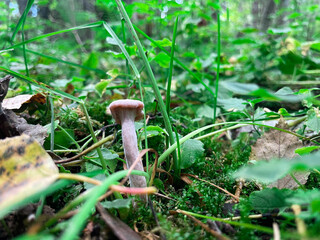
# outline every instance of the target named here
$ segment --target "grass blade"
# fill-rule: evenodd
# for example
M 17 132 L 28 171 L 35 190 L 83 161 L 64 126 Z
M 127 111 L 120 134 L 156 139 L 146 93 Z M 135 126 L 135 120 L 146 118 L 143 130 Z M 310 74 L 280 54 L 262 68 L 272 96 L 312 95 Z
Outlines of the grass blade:
M 178 18 L 177 16 L 174 27 L 172 43 L 171 52 L 171 56 L 169 68 L 169 73 L 167 85 L 166 103 L 166 109 L 169 116 L 170 114 L 170 102 L 171 84 L 172 80 L 173 64 L 175 48 L 175 43 L 177 30 L 178 22 Z
M 54 32 L 35 37 L 23 42 L 21 42 L 10 47 L 0 51 L 0 53 L 8 51 L 10 51 L 25 44 L 29 43 L 42 39 L 47 38 L 51 36 L 57 35 L 63 33 L 72 31 L 77 30 L 91 28 L 98 27 L 102 26 L 103 22 L 104 21 L 99 21 L 93 23 L 82 25 L 75 27 L 58 31 Z
M 214 111 L 213 122 L 214 124 L 216 120 L 217 106 L 217 102 L 219 86 L 219 82 L 220 66 L 221 48 L 221 31 L 220 26 L 221 28 L 220 15 L 220 9 L 217 9 L 217 23 L 218 27 L 217 52 L 217 74 L 215 84 L 215 88 L 214 105 Z M 218 0 L 218 4 L 219 2 L 219 0 Z
M 24 23 L 30 10 L 30 9 L 32 6 L 34 2 L 34 0 L 28 0 L 26 7 L 15 28 L 11 38 L 11 40 L 12 44 L 14 40 L 16 36 L 16 35 L 20 29 L 21 27 Z
M 169 140 L 171 145 L 175 143 L 172 129 L 168 115 L 166 111 L 166 108 L 164 103 L 156 80 L 148 60 L 145 54 L 141 43 L 136 33 L 129 17 L 126 12 L 122 3 L 120 0 L 116 0 L 116 2 L 120 10 L 121 14 L 125 20 L 130 31 L 138 48 L 140 57 L 142 58 L 146 68 L 148 74 L 150 78 L 155 96 L 158 102 L 159 107 L 164 120 L 165 127 L 169 135 Z M 175 165 L 177 160 L 177 159 L 175 154 L 173 154 Z
M 4 67 L 0 66 L 0 71 L 4 72 L 15 77 L 20 79 L 26 82 L 49 92 L 56 95 L 67 98 L 76 102 L 81 103 L 82 101 L 82 100 L 76 97 L 64 92 L 59 90 L 53 89 L 49 86 L 43 83 L 37 81 L 21 74 L 13 71 Z
M 29 49 L 25 49 L 27 50 L 25 51 L 35 55 L 49 59 L 66 64 L 72 66 L 84 69 L 95 72 L 99 74 L 104 74 L 102 75 L 106 76 L 106 72 L 100 69 L 94 68 L 93 68 L 79 64 L 73 62 L 67 61 L 51 56 L 37 52 L 33 51 Z
M 117 43 L 117 44 L 125 56 L 133 70 L 135 74 L 137 79 L 140 79 L 140 75 L 138 70 L 132 60 L 129 54 L 125 48 L 124 44 L 122 42 L 117 36 L 109 25 L 105 22 L 103 22 L 103 25 L 108 32 Z

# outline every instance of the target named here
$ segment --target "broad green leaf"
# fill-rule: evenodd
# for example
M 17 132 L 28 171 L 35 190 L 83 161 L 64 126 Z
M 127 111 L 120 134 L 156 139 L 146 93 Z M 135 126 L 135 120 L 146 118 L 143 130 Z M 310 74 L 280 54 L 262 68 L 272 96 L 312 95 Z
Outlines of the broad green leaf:
M 52 183 L 57 179 L 59 171 L 52 159 L 41 146 L 40 144 L 30 137 L 26 135 L 22 135 L 17 137 L 9 138 L 0 141 L 0 213 L 18 203 L 28 197 L 47 188 Z
M 153 126 L 151 125 L 146 127 L 147 134 L 147 138 L 153 137 L 158 135 L 160 134 L 164 134 L 168 136 L 168 134 L 165 129 L 162 129 L 162 128 L 158 126 Z M 140 136 L 142 141 L 143 140 L 145 139 L 145 135 L 143 132 Z
M 291 116 L 285 108 L 280 108 L 278 111 L 279 114 L 283 116 Z
M 188 90 L 192 90 L 193 92 L 200 93 L 206 89 L 199 83 L 195 84 L 191 83 L 187 85 L 186 88 Z
M 110 82 L 112 82 L 113 79 L 102 79 L 100 82 L 95 85 L 95 88 L 98 93 L 100 96 L 101 97 L 105 91 Z
M 270 212 L 275 209 L 279 209 L 281 210 L 287 207 L 290 207 L 290 204 L 286 202 L 287 198 L 293 195 L 293 191 L 288 189 L 281 189 L 274 188 L 270 189 L 266 189 L 259 191 L 253 192 L 250 196 L 248 201 L 252 204 L 251 205 L 255 210 L 259 210 L 263 212 Z
M 43 127 L 47 129 L 47 133 L 50 134 L 51 132 L 51 123 L 48 124 Z M 59 120 L 55 120 L 53 124 L 54 124 L 54 127 L 52 128 L 56 129 L 59 124 Z
M 204 117 L 211 119 L 213 119 L 214 110 L 213 107 L 211 107 L 205 104 L 202 105 L 198 108 L 196 112 L 196 116 L 201 118 Z M 220 108 L 217 108 L 216 116 L 217 115 L 221 114 L 220 113 Z
M 169 68 L 170 58 L 169 56 L 162 52 L 160 52 L 153 60 L 157 62 L 161 67 L 165 68 Z
M 232 41 L 232 43 L 236 45 L 247 44 L 255 44 L 256 42 L 256 41 L 250 38 L 239 38 Z
M 185 169 L 190 167 L 191 166 L 199 159 L 203 156 L 204 151 L 203 144 L 201 141 L 193 139 L 190 139 L 188 140 L 182 144 L 181 149 L 181 166 L 180 164 L 181 169 Z
M 316 43 L 312 43 L 310 46 L 311 49 L 315 50 L 320 51 L 320 42 L 315 42 Z
M 312 212 L 316 212 L 318 215 L 320 211 L 320 199 L 316 199 L 312 201 L 310 205 L 311 205 L 311 208 Z
M 287 160 L 289 159 L 275 159 L 268 162 L 260 161 L 254 165 L 250 165 L 242 167 L 235 173 L 232 175 L 236 178 L 242 178 L 252 180 L 256 180 L 263 183 L 268 184 L 273 182 L 281 178 L 290 173 L 297 171 L 307 171 L 314 168 L 320 169 L 320 152 L 315 152 L 317 153 L 313 153 L 306 155 L 304 155 L 295 159 Z
M 249 93 L 248 95 L 255 96 L 261 98 L 265 100 L 272 101 L 277 101 L 294 102 L 298 102 L 302 100 L 303 98 L 303 97 L 299 95 L 289 94 L 285 94 L 273 93 L 271 91 L 261 88 Z
M 169 39 L 165 38 L 161 40 L 156 40 L 154 41 L 158 44 L 152 43 L 151 42 L 151 46 L 154 47 L 160 46 L 163 47 L 171 47 L 172 45 L 172 43 Z
M 115 68 L 113 69 L 112 69 L 108 71 L 107 72 L 108 75 L 111 76 L 112 79 L 115 79 L 118 75 L 119 77 L 119 69 Z
M 249 93 L 259 89 L 258 85 L 254 84 L 246 83 L 242 83 L 231 81 L 220 81 L 222 82 L 218 83 L 228 90 L 236 94 L 244 95 L 249 94 Z
M 101 149 L 102 154 L 104 159 L 105 160 L 107 165 L 111 171 L 112 172 L 114 172 L 116 166 L 118 161 L 117 159 L 119 156 L 118 154 L 114 153 L 113 153 L 109 150 L 105 148 Z M 97 152 L 95 150 L 88 155 L 90 158 L 90 159 L 99 161 L 99 157 Z
M 86 161 L 85 166 L 85 168 L 87 172 L 91 172 L 102 169 L 101 168 L 100 159 L 98 154 L 96 150 L 88 154 L 88 156 L 91 161 Z M 103 157 L 103 158 L 106 162 L 106 164 L 112 173 L 113 171 L 114 173 L 118 160 L 115 158 L 119 158 L 118 154 L 115 154 L 105 148 L 101 149 L 101 150 Z M 94 177 L 93 178 L 102 182 L 106 179 L 106 175 L 102 173 L 103 174 L 99 174 Z M 90 189 L 94 187 L 95 185 L 88 183 L 84 183 L 84 188 L 86 189 Z
M 291 32 L 293 30 L 290 28 L 269 28 L 268 31 L 269 34 L 274 34 L 272 35 L 278 34 L 282 34 Z
M 99 61 L 98 57 L 96 53 L 92 52 L 88 57 L 86 61 L 83 64 L 84 66 L 94 69 L 98 67 Z M 84 75 L 88 73 L 88 70 L 84 69 L 82 69 L 80 73 L 82 75 Z
M 317 135 L 320 131 L 320 118 L 317 113 L 318 112 L 313 111 L 312 110 L 310 114 L 308 114 L 308 118 L 306 122 L 306 126 L 316 133 Z
M 74 131 L 70 129 L 64 129 L 65 131 L 60 130 L 56 130 L 54 133 L 54 144 L 56 149 L 66 149 L 70 147 L 70 146 L 74 144 L 74 140 L 73 140 L 75 136 Z M 44 144 L 45 149 L 46 148 L 50 148 L 50 135 L 49 135 Z M 50 126 L 49 127 L 50 129 Z
M 296 149 L 295 152 L 296 153 L 300 155 L 308 154 L 315 150 L 319 149 L 320 147 L 320 146 L 310 146 L 308 147 L 304 147 Z
M 226 111 L 232 111 L 239 110 L 241 111 L 245 109 L 246 108 L 246 104 L 247 102 L 241 99 L 237 98 L 230 98 L 226 99 L 218 99 L 218 104 L 222 106 Z
M 308 204 L 308 205 L 312 203 L 315 200 L 319 200 L 320 198 L 320 193 L 319 189 L 306 190 L 302 190 L 300 189 L 296 191 L 287 199 L 286 198 L 286 202 L 291 205 L 294 204 L 303 205 Z
M 101 202 L 101 204 L 104 208 L 109 209 L 117 209 L 126 208 L 130 208 L 132 203 L 132 199 L 130 198 L 126 198 L 128 199 L 118 199 L 111 201 L 107 201 Z

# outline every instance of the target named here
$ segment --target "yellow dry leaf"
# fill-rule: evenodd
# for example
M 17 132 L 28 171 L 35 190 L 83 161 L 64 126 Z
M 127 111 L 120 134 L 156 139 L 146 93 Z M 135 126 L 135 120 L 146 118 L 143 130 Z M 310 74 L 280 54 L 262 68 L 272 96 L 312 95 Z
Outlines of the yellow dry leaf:
M 38 192 L 44 189 L 57 179 L 59 171 L 55 164 L 39 143 L 29 136 L 25 135 L 0 140 L 0 212 L 4 209 L 9 207 Z

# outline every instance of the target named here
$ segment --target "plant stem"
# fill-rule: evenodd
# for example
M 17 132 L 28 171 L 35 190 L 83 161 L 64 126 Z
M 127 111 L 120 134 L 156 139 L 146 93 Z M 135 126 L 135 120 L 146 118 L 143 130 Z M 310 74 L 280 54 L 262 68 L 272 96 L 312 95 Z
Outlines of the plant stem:
M 54 108 L 52 96 L 49 95 L 49 99 L 51 114 L 51 122 L 50 129 L 51 127 L 50 143 L 50 151 L 53 152 L 54 150 L 54 128 L 55 130 L 54 126 L 55 122 L 54 124 Z
M 221 49 L 221 40 L 220 17 L 220 9 L 217 9 L 217 19 L 218 31 L 217 48 L 217 73 L 215 85 L 214 105 L 214 111 L 213 122 L 214 124 L 216 120 L 217 106 L 217 102 L 219 86 L 219 79 L 220 67 Z M 219 0 L 218 0 L 218 4 L 219 2 Z
M 64 173 L 59 173 L 58 176 L 59 179 L 76 180 L 75 181 L 85 182 L 95 185 L 100 185 L 101 183 L 101 182 L 92 178 L 81 175 L 76 174 Z
M 96 143 L 98 142 L 96 136 L 95 136 L 93 128 L 91 122 L 90 117 L 85 106 L 84 102 L 81 102 L 80 105 L 82 108 L 84 112 L 86 117 L 89 130 L 94 143 Z M 107 167 L 102 154 L 100 147 L 97 147 L 97 152 L 100 159 L 101 164 L 103 169 L 106 170 L 106 174 L 109 175 L 109 170 L 108 172 Z
M 169 74 L 167 84 L 166 104 L 166 110 L 169 117 L 170 115 L 170 100 L 171 84 L 172 80 L 173 64 L 175 48 L 175 43 L 177 30 L 178 22 L 178 17 L 177 17 L 174 25 L 173 38 L 172 40 L 171 55 L 169 69 Z
M 140 57 L 142 58 L 144 63 L 146 67 L 147 72 L 151 80 L 152 86 L 162 115 L 164 120 L 165 127 L 169 135 L 169 140 L 171 145 L 175 143 L 172 129 L 165 105 L 162 99 L 162 97 L 154 75 L 148 60 L 146 56 L 141 43 L 134 29 L 130 19 L 126 12 L 122 3 L 121 0 L 116 0 L 116 2 L 119 8 L 122 15 L 125 20 L 138 48 Z M 176 155 L 174 152 L 173 157 L 175 163 L 177 160 Z

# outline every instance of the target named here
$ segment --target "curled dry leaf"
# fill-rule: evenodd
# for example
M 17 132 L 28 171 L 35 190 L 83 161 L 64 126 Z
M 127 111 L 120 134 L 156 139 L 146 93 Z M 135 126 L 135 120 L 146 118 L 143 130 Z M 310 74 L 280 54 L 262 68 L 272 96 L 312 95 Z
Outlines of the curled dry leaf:
M 264 160 L 268 161 L 275 158 L 282 158 L 291 159 L 298 156 L 295 152 L 296 149 L 302 147 L 302 143 L 299 138 L 291 134 L 280 131 L 272 129 L 267 132 L 251 147 L 251 151 L 250 160 Z M 271 184 L 267 187 L 276 187 L 280 189 L 287 188 L 292 189 L 298 187 L 298 185 L 290 175 L 288 175 Z M 307 180 L 309 174 L 303 173 L 294 173 L 294 175 L 301 184 L 305 184 Z M 287 124 L 283 118 L 281 118 L 276 126 L 277 127 L 283 129 L 287 129 L 289 128 Z
M 22 135 L 17 137 L 9 138 L 0 141 L 0 218 L 5 211 L 26 198 L 44 189 L 57 179 L 59 173 L 58 169 L 50 157 L 37 141 L 26 135 Z
M 20 110 L 23 106 L 24 105 L 31 103 L 35 103 L 44 104 L 46 103 L 46 97 L 44 94 L 38 93 L 34 95 L 28 94 L 20 95 L 10 98 L 8 98 L 4 99 L 2 104 L 3 108 L 7 109 L 16 110 Z

